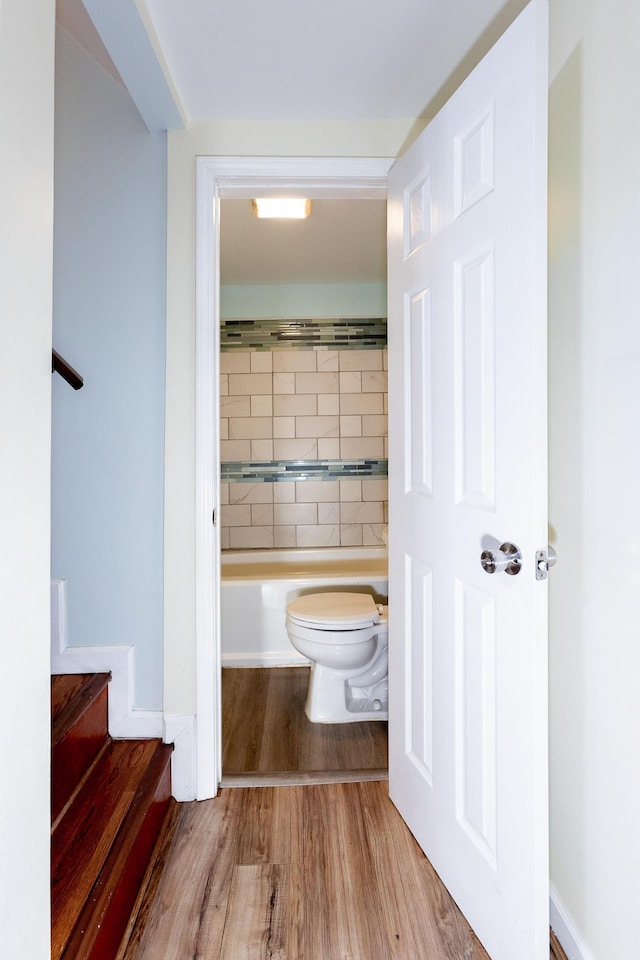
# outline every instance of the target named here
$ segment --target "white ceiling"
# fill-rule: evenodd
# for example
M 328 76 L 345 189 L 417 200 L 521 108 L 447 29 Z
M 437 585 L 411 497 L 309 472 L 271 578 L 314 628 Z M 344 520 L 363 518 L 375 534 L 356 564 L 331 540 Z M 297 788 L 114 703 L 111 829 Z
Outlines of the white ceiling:
M 222 199 L 221 204 L 221 281 L 228 284 L 311 283 L 359 283 L 386 282 L 386 203 L 380 200 L 313 200 L 312 215 L 304 221 L 259 220 L 252 214 L 249 200 Z
M 515 0 L 292 0 L 145 0 L 145 5 L 170 74 L 189 120 L 231 119 L 370 118 L 419 118 L 459 63 L 500 12 L 510 22 Z
M 161 130 L 181 115 L 184 121 L 314 119 L 417 119 L 431 116 L 524 6 L 526 0 L 232 0 L 117 0 L 57 0 L 57 20 L 121 83 L 125 84 L 150 130 Z M 226 283 L 380 282 L 386 278 L 384 205 L 378 201 L 317 201 L 313 217 L 304 223 L 260 222 L 250 215 L 247 201 L 223 201 L 222 277 Z

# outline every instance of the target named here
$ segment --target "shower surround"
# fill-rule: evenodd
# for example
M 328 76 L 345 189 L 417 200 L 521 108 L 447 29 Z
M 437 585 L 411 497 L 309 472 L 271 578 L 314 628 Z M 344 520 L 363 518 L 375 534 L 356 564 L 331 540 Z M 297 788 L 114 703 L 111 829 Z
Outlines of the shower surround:
M 386 321 L 378 319 L 365 321 L 228 321 L 223 325 L 220 382 L 222 483 L 221 488 L 221 549 L 255 549 L 376 545 L 382 542 L 382 531 L 387 521 L 387 374 Z

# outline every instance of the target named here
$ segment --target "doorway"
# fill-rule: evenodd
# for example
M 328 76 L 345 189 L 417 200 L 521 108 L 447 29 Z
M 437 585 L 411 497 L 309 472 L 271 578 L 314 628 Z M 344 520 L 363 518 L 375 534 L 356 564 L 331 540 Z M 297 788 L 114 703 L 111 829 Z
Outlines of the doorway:
M 386 722 L 311 724 L 304 711 L 310 668 L 288 642 L 284 626 L 285 604 L 302 593 L 342 590 L 373 593 L 377 603 L 387 601 L 386 573 L 374 575 L 365 568 L 386 564 L 383 529 L 387 519 L 386 336 L 386 200 L 320 198 L 312 199 L 311 215 L 303 220 L 258 220 L 248 199 L 222 198 L 220 204 L 220 429 L 221 491 L 219 524 L 221 549 L 222 783 L 271 782 L 307 782 L 387 776 Z M 301 580 L 300 562 L 327 565 L 317 582 Z M 237 577 L 238 563 L 245 569 L 263 567 L 254 580 Z M 356 573 L 351 581 L 342 571 L 347 555 Z M 365 566 L 358 571 L 359 553 Z
M 222 774 L 221 715 L 220 526 L 215 520 L 220 508 L 220 461 L 218 439 L 220 408 L 218 391 L 220 340 L 219 263 L 220 223 L 220 203 L 223 198 L 250 199 L 258 194 L 282 192 L 319 199 L 325 197 L 344 199 L 384 199 L 391 159 L 354 158 L 222 158 L 202 157 L 197 162 L 196 363 L 196 708 L 198 719 L 196 735 L 197 767 L 196 798 L 205 799 L 216 795 Z

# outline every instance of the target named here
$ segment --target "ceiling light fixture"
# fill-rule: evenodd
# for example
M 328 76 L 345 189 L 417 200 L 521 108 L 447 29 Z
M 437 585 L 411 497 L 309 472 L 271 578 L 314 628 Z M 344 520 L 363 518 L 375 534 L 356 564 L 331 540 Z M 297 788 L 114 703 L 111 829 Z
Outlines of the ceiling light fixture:
M 252 210 L 255 216 L 259 218 L 272 218 L 303 219 L 309 216 L 311 212 L 311 200 L 302 198 L 260 198 L 251 200 Z

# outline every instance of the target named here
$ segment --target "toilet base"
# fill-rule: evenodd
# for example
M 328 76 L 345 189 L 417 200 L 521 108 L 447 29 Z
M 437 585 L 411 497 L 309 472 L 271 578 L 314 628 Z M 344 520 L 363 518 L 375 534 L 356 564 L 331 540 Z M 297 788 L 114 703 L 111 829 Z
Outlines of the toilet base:
M 329 668 L 317 663 L 312 663 L 305 712 L 310 721 L 316 723 L 344 723 L 377 720 L 388 721 L 388 682 L 386 674 L 379 680 L 370 668 L 362 675 L 354 677 L 353 671 Z M 386 644 L 383 654 L 386 658 Z

